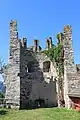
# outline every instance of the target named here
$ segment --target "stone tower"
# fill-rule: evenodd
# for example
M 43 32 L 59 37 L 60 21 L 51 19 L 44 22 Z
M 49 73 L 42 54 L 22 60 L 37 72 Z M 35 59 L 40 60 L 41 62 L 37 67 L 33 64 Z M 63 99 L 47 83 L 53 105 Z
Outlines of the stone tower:
M 39 45 L 39 40 L 34 39 L 34 45 L 30 47 L 27 47 L 27 39 L 25 38 L 24 37 L 21 41 L 18 37 L 17 26 L 17 22 L 15 21 L 11 21 L 10 24 L 10 46 L 8 63 L 6 73 L 6 78 L 5 82 L 6 86 L 6 93 L 5 97 L 6 101 L 6 105 L 12 107 L 24 108 L 33 107 L 37 107 L 38 105 L 38 103 L 41 107 L 46 106 L 56 106 L 57 104 L 57 100 L 56 83 L 55 79 L 57 76 L 56 67 L 55 62 L 52 62 L 49 57 L 47 57 L 42 51 L 41 53 L 41 48 Z M 52 44 L 52 40 L 50 37 L 49 40 L 48 48 L 51 48 Z
M 5 71 L 5 78 L 6 92 L 5 94 L 6 106 L 11 107 L 24 108 L 28 108 L 28 107 L 32 108 L 40 107 L 51 107 L 59 105 L 59 100 L 58 95 L 60 91 L 58 87 L 58 78 L 57 67 L 55 61 L 51 61 L 49 57 L 47 56 L 39 45 L 39 40 L 35 39 L 34 41 L 34 45 L 30 47 L 27 47 L 27 40 L 28 39 L 24 38 L 21 40 L 18 38 L 17 23 L 16 21 L 11 21 L 10 24 L 10 47 L 9 51 L 8 64 Z M 70 25 L 66 25 L 64 28 L 64 29 L 63 33 L 60 33 L 58 37 L 58 43 L 60 43 L 63 45 L 61 54 L 61 58 L 64 68 L 64 70 L 62 76 L 63 81 L 62 82 L 63 92 L 62 90 L 64 100 L 65 102 L 65 106 L 66 108 L 70 108 L 72 103 L 78 100 L 80 105 L 80 99 L 76 98 L 80 96 L 80 65 L 77 65 L 77 67 L 74 63 L 74 58 L 72 44 L 72 29 Z M 46 41 L 46 50 L 50 49 L 52 46 L 52 39 L 50 36 Z
M 17 24 L 17 22 L 15 21 L 11 21 L 10 24 L 10 48 L 9 53 L 8 66 L 7 73 L 6 88 L 6 93 L 5 97 L 7 105 L 10 105 L 8 104 L 18 107 L 20 106 L 20 77 L 18 75 L 20 72 L 20 41 L 18 39 Z
M 63 42 L 64 50 L 64 93 L 65 107 L 68 107 L 69 108 L 71 104 L 69 103 L 71 102 L 68 95 L 68 79 L 67 76 L 68 78 L 67 74 L 70 73 L 75 73 L 76 71 L 76 67 L 74 63 L 73 51 L 72 44 L 72 29 L 70 25 L 66 25 L 64 28 L 64 38 Z

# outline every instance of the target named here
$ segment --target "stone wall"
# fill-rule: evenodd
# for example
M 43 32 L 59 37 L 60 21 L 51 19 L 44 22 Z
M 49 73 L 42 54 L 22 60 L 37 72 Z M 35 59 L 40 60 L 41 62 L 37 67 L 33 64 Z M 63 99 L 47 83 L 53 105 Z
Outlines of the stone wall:
M 57 96 L 59 91 L 58 89 L 58 85 L 55 79 L 59 77 L 58 76 L 56 70 L 57 69 L 56 66 L 55 62 L 51 62 L 49 58 L 41 51 L 41 47 L 39 45 L 39 41 L 37 40 L 34 41 L 34 46 L 30 47 L 32 48 L 27 48 L 27 39 L 25 38 L 23 38 L 22 42 L 18 37 L 17 26 L 17 22 L 15 21 L 11 21 L 10 24 L 10 46 L 9 55 L 8 64 L 6 72 L 6 81 L 5 79 L 6 87 L 6 94 L 5 96 L 7 105 L 10 104 L 14 107 L 15 106 L 17 106 L 21 108 L 32 106 L 35 107 L 36 105 L 36 101 L 41 100 L 43 101 L 44 100 L 45 105 L 48 106 L 56 106 L 57 104 L 58 99 Z M 60 42 L 64 43 L 63 44 L 64 54 L 63 58 L 64 62 L 64 93 L 65 107 L 67 107 L 69 108 L 71 103 L 71 99 L 69 97 L 69 92 L 71 89 L 73 83 L 71 82 L 73 81 L 69 81 L 68 75 L 69 73 L 74 74 L 77 72 L 76 67 L 76 66 L 74 63 L 73 51 L 72 44 L 72 29 L 70 25 L 64 27 L 64 32 L 65 33 L 61 34 Z M 46 49 L 48 49 L 52 47 L 52 39 L 50 36 L 47 40 L 46 45 Z M 77 85 L 79 81 L 77 79 Z
M 20 77 L 20 89 L 21 93 L 20 91 L 21 108 L 26 107 L 29 105 L 31 105 L 35 107 L 35 101 L 39 99 L 43 99 L 48 106 L 54 106 L 52 105 L 56 106 L 57 104 L 57 99 L 56 86 L 56 82 L 54 80 L 55 76 L 56 78 L 57 76 L 56 70 L 53 64 L 47 56 L 41 52 L 38 52 L 38 53 L 22 48 L 21 51 L 21 61 L 19 62 L 21 62 L 20 66 L 21 64 Z M 45 72 L 44 74 L 43 69 L 43 62 L 45 62 L 46 61 L 50 61 L 51 65 L 50 70 L 49 72 Z
M 71 101 L 68 95 L 68 81 L 69 83 L 67 73 L 75 73 L 76 71 L 76 65 L 74 63 L 73 49 L 72 46 L 72 29 L 70 25 L 68 25 L 64 27 L 64 38 L 63 42 L 64 52 L 64 95 L 65 103 L 65 107 L 69 108 L 71 105 L 70 106 L 71 102 Z
M 68 73 L 68 82 L 69 80 L 68 85 L 68 95 L 71 97 L 80 97 L 80 74 L 76 73 Z
M 10 24 L 10 45 L 9 56 L 7 69 L 6 74 L 7 74 L 6 77 L 6 82 L 5 80 L 6 88 L 6 92 L 5 97 L 7 105 L 9 106 L 9 104 L 13 106 L 18 106 L 19 108 L 20 104 L 20 77 L 18 75 L 20 72 L 20 41 L 18 39 L 17 24 L 17 22 L 15 21 L 11 21 Z
M 51 62 L 49 58 L 43 53 L 41 52 L 41 48 L 39 45 L 39 41 L 35 39 L 35 43 L 33 47 L 31 48 L 27 48 L 27 39 L 25 38 L 24 37 L 21 41 L 18 37 L 17 26 L 17 22 L 15 21 L 11 21 L 10 24 L 10 46 L 9 55 L 8 64 L 6 72 L 6 81 L 5 79 L 6 87 L 6 94 L 5 96 L 7 105 L 17 106 L 21 108 L 28 107 L 28 105 L 33 105 L 35 108 L 35 101 L 40 99 L 43 100 L 44 100 L 45 105 L 50 106 L 56 106 L 57 104 L 57 96 L 58 92 L 57 85 L 55 78 L 57 78 L 57 75 L 55 62 Z M 49 37 L 49 45 L 47 42 L 47 48 L 51 48 L 52 44 L 52 39 L 53 38 Z M 46 68 L 46 65 L 48 67 L 50 68 Z M 48 63 L 51 65 L 47 65 Z M 47 71 L 44 70 L 48 69 L 47 70 Z M 45 62 L 46 64 L 44 64 Z

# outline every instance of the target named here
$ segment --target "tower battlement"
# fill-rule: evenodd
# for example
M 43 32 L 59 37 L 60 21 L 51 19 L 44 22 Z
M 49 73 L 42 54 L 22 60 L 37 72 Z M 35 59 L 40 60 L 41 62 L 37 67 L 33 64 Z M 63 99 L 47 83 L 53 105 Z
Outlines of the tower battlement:
M 21 44 L 22 47 L 27 49 L 27 42 L 28 42 L 27 38 L 23 38 L 22 40 L 18 38 L 17 21 L 15 20 L 13 21 L 12 19 L 10 23 L 10 41 L 12 43 L 12 41 L 14 42 L 15 41 L 15 43 L 17 44 L 16 41 L 19 41 Z M 32 40 L 34 41 L 34 45 L 33 45 L 33 51 L 38 52 L 41 51 L 42 48 L 40 47 L 40 45 L 39 45 L 39 40 L 36 39 Z M 45 43 L 46 44 L 46 49 L 48 49 L 52 47 L 52 37 L 49 37 L 47 38 Z M 14 39 L 14 40 L 13 40 Z M 12 40 L 12 41 L 11 40 Z M 30 48 L 31 48 L 31 47 Z
M 72 26 L 70 25 L 65 25 L 64 28 L 64 32 L 72 31 Z

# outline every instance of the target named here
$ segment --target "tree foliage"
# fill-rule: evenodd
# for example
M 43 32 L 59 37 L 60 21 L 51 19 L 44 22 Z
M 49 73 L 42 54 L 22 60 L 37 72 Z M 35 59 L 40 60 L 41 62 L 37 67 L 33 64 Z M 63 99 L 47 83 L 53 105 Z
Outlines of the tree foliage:
M 4 73 L 3 72 L 4 62 L 0 57 L 0 74 Z
M 3 74 L 4 73 L 4 69 L 8 68 L 7 67 L 7 65 L 5 64 L 3 59 L 1 57 L 0 60 L 0 74 Z
M 0 94 L 0 98 L 4 98 L 4 95 L 1 91 Z

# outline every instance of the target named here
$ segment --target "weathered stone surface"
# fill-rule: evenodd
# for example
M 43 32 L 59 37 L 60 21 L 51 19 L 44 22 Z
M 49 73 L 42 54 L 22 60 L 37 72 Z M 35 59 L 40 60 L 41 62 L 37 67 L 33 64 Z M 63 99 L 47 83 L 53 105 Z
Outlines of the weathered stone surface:
M 6 86 L 6 92 L 5 96 L 6 102 L 7 104 L 11 104 L 12 106 L 12 104 L 18 106 L 20 106 L 20 76 L 19 78 L 18 73 L 20 73 L 20 42 L 18 40 L 17 24 L 17 22 L 15 21 L 11 21 L 10 26 L 10 47 L 8 65 L 7 71 L 6 71 L 7 73 L 5 82 Z
M 14 106 L 18 106 L 21 108 L 27 107 L 25 108 L 27 108 L 29 104 L 35 106 L 35 100 L 40 99 L 44 100 L 45 104 L 45 105 L 52 106 L 54 105 L 55 107 L 57 104 L 57 99 L 56 86 L 55 77 L 57 77 L 56 69 L 55 67 L 55 63 L 52 63 L 48 57 L 39 50 L 41 50 L 39 45 L 39 41 L 36 40 L 34 45 L 31 50 L 29 49 L 27 49 L 27 39 L 25 38 L 24 37 L 22 41 L 18 39 L 17 25 L 16 21 L 11 21 L 10 26 L 10 49 L 8 67 L 6 73 L 6 81 L 5 79 L 6 87 L 6 97 L 5 95 L 7 106 L 8 104 L 14 107 Z M 44 72 L 43 69 L 43 62 L 48 61 L 51 63 L 50 64 L 49 72 Z
M 17 26 L 17 22 L 15 21 L 11 21 L 10 24 L 10 47 L 8 63 L 7 68 L 5 71 L 5 76 L 6 92 L 5 97 L 7 106 L 11 106 L 13 109 L 14 107 L 21 108 L 26 108 L 30 106 L 36 107 L 36 103 L 38 105 L 44 106 L 42 104 L 45 103 L 45 106 L 56 106 L 58 102 L 58 92 L 60 92 L 58 88 L 58 81 L 56 81 L 58 77 L 56 64 L 55 62 L 51 62 L 49 58 L 41 51 L 41 47 L 39 45 L 39 41 L 37 40 L 34 41 L 34 46 L 33 46 L 29 48 L 27 46 L 27 39 L 25 38 L 22 39 L 24 40 L 20 40 L 18 37 Z M 72 29 L 70 25 L 64 27 L 64 33 L 60 33 L 60 37 L 59 42 L 63 44 L 63 48 L 62 55 L 63 53 L 64 73 L 64 78 L 63 82 L 64 86 L 64 93 L 65 107 L 67 107 L 69 108 L 71 104 L 71 100 L 69 96 L 71 96 L 72 94 L 73 97 L 78 96 L 79 98 L 80 84 L 80 77 L 79 66 L 75 65 L 74 62 L 74 58 L 72 44 Z M 52 39 L 50 36 L 47 40 L 46 45 L 46 49 L 48 49 L 52 47 Z M 42 103 L 40 103 L 39 99 L 40 101 L 41 99 Z
M 64 41 L 63 39 L 64 47 L 64 95 L 65 103 L 65 107 L 68 107 L 68 109 L 71 105 L 71 101 L 68 95 L 68 84 L 69 82 L 68 77 L 68 73 L 76 73 L 76 65 L 74 63 L 74 58 L 72 44 L 72 29 L 70 25 L 68 25 L 64 27 Z
M 68 85 L 68 95 L 71 96 L 76 97 L 80 97 L 80 74 L 76 73 L 72 74 L 68 73 L 68 82 L 69 80 Z
M 38 53 L 31 51 L 25 50 L 24 51 L 22 47 L 21 52 L 21 68 L 20 66 L 21 70 L 20 72 L 21 90 L 20 88 L 21 104 L 23 108 L 28 103 L 31 101 L 32 103 L 36 100 L 40 98 L 41 99 L 45 100 L 45 104 L 54 105 L 58 104 L 57 103 L 56 98 L 57 100 L 56 95 L 56 86 L 55 81 L 54 82 L 52 78 L 52 82 L 53 81 L 51 84 L 51 79 L 53 75 L 53 78 L 57 77 L 56 69 L 54 68 L 53 64 L 51 64 L 50 71 L 46 73 L 43 72 L 43 62 L 45 61 L 49 61 L 51 62 L 49 58 L 44 54 L 40 52 Z M 27 66 L 29 65 L 29 62 L 31 66 Z M 54 76 L 53 73 L 53 69 L 54 71 Z M 47 103 L 46 101 L 47 99 Z M 50 92 L 51 91 L 53 92 Z

